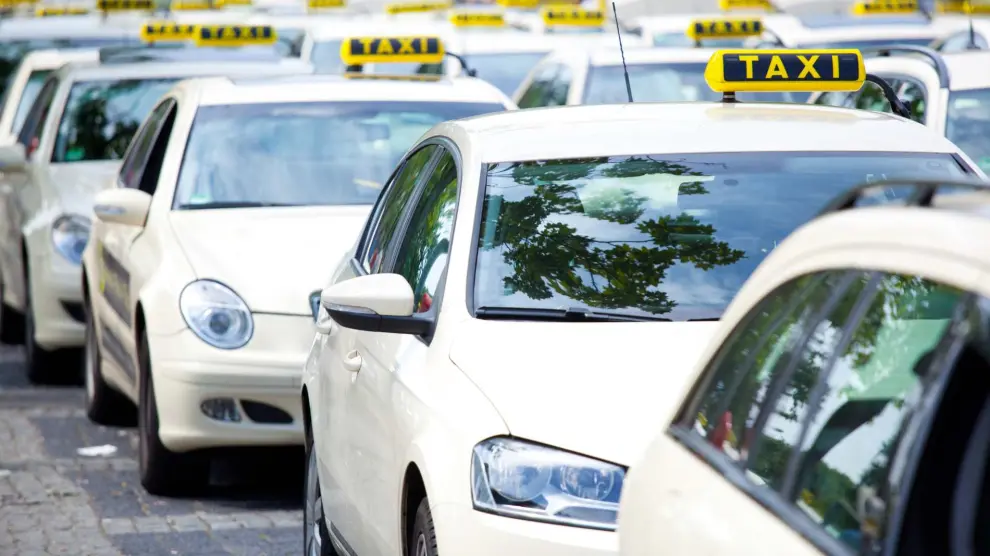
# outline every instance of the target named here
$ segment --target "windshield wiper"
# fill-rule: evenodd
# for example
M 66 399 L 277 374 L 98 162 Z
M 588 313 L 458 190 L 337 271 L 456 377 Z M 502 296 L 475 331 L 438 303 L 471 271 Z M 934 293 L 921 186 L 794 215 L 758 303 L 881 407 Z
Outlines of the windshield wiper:
M 686 319 L 687 322 L 716 322 L 721 320 L 720 317 L 711 317 L 709 318 L 698 318 Z
M 530 320 L 553 320 L 577 322 L 671 322 L 669 318 L 647 316 L 601 311 L 594 311 L 581 307 L 572 307 L 565 309 L 533 308 L 517 307 L 493 307 L 483 306 L 476 309 L 476 316 L 481 319 Z
M 190 203 L 179 205 L 179 210 L 225 209 L 223 208 L 249 208 L 272 207 L 283 207 L 300 206 L 294 204 L 259 202 L 241 201 L 216 201 L 218 202 L 198 203 Z

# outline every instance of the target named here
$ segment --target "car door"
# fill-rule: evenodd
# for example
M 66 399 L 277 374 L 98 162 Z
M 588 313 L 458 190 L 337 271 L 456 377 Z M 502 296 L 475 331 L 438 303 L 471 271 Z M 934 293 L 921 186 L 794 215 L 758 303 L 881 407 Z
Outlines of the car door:
M 363 525 L 360 554 L 397 554 L 402 549 L 395 532 L 401 530 L 396 509 L 400 503 L 401 481 L 404 475 L 404 447 L 396 444 L 397 433 L 410 428 L 404 421 L 406 417 L 395 400 L 395 393 L 404 391 L 400 384 L 402 377 L 419 374 L 425 366 L 429 349 L 428 339 L 411 335 L 368 332 L 356 332 L 354 350 L 361 361 L 348 396 L 347 406 L 354 423 L 361 423 L 363 427 L 348 429 L 355 458 L 353 470 L 360 471 L 360 496 L 355 496 Z M 429 319 L 436 315 L 441 283 L 451 242 L 458 187 L 458 166 L 454 153 L 441 146 L 435 164 L 410 204 L 413 208 L 401 234 L 396 253 L 392 259 L 390 272 L 403 276 L 414 290 L 414 314 Z
M 136 262 L 131 260 L 131 246 L 143 232 L 143 228 L 97 220 L 92 237 L 97 239 L 96 251 L 97 269 L 87 269 L 98 282 L 100 295 L 92 302 L 100 327 L 99 336 L 101 344 L 109 359 L 126 377 L 129 384 L 136 385 L 136 371 L 134 342 L 132 289 L 134 281 L 132 274 Z M 138 189 L 153 194 L 169 134 L 164 132 L 174 118 L 175 102 L 171 99 L 166 99 L 156 106 L 138 132 L 123 160 L 116 187 Z M 159 168 L 152 171 L 149 167 L 157 155 Z
M 361 368 L 355 364 L 358 331 L 338 326 L 334 323 L 323 341 L 318 367 L 318 401 L 322 409 L 318 414 L 319 423 L 315 430 L 323 435 L 315 439 L 325 514 L 328 518 L 332 535 L 360 552 L 357 546 L 363 546 L 361 506 L 364 494 L 362 485 L 355 482 L 365 475 L 364 470 L 355 467 L 364 459 L 364 455 L 355 453 L 354 436 L 374 427 L 359 421 L 352 393 Z M 412 151 L 383 189 L 353 258 L 334 278 L 335 283 L 360 275 L 384 272 L 399 246 L 400 233 L 418 186 L 432 165 L 437 145 L 426 145 Z

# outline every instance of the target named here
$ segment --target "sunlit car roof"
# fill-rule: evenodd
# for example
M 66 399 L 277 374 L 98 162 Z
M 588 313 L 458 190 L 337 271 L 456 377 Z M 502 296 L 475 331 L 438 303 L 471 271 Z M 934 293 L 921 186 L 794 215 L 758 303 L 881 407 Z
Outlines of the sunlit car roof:
M 0 42 L 5 42 L 17 40 L 33 40 L 76 38 L 125 38 L 132 37 L 137 38 L 140 30 L 139 20 L 131 18 L 112 19 L 104 22 L 97 16 L 72 16 L 70 17 L 35 18 L 17 18 L 6 20 L 0 20 Z

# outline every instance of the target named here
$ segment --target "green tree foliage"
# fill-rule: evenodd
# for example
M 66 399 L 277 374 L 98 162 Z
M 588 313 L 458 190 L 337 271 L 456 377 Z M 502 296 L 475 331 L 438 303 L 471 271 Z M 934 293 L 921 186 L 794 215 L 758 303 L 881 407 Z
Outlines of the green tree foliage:
M 704 175 L 684 165 L 642 157 L 632 157 L 612 164 L 607 157 L 489 165 L 489 172 L 495 176 L 511 176 L 514 184 L 532 187 L 522 199 L 510 200 L 504 195 L 488 191 L 483 222 L 488 222 L 487 208 L 500 206 L 494 243 L 480 248 L 502 248 L 504 261 L 513 269 L 512 275 L 504 278 L 504 287 L 511 292 L 521 292 L 533 299 L 550 299 L 556 292 L 586 306 L 605 309 L 636 307 L 655 314 L 669 313 L 677 303 L 657 288 L 665 280 L 667 268 L 679 263 L 705 269 L 734 264 L 746 254 L 714 239 L 714 228 L 685 213 L 641 220 L 648 199 L 629 189 L 604 189 L 598 194 L 579 196 L 580 180 L 591 180 L 593 175 L 616 179 L 665 174 L 692 176 Z M 638 242 L 606 241 L 580 233 L 576 227 L 561 221 L 559 217 L 577 213 L 597 220 L 633 226 L 648 238 Z M 695 195 L 708 193 L 699 182 L 684 182 L 679 194 Z

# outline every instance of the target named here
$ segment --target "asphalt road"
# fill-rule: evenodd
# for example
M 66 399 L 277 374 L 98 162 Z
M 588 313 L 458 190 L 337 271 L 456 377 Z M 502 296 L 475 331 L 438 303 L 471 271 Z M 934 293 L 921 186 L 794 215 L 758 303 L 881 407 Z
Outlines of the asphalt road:
M 213 461 L 213 486 L 199 499 L 167 499 L 148 495 L 138 483 L 136 430 L 111 428 L 91 424 L 83 412 L 83 393 L 80 387 L 35 387 L 25 382 L 21 351 L 0 346 L 0 556 L 70 555 L 75 556 L 217 556 L 222 555 L 281 556 L 302 554 L 302 516 L 301 507 L 303 460 L 299 450 L 230 453 Z M 79 448 L 112 445 L 115 453 L 105 456 L 83 456 Z

